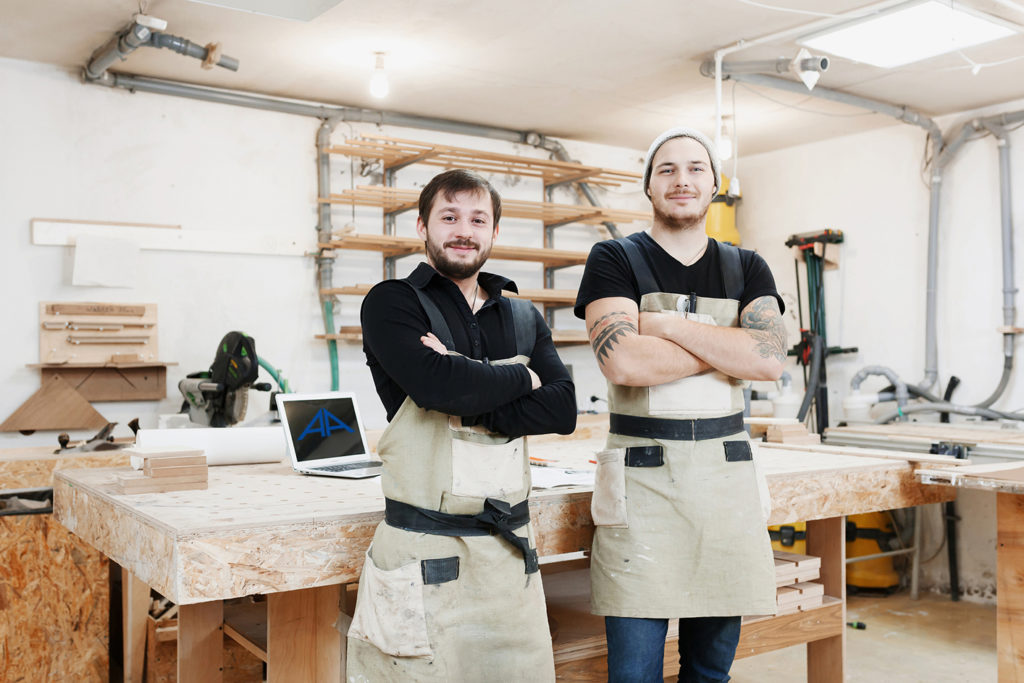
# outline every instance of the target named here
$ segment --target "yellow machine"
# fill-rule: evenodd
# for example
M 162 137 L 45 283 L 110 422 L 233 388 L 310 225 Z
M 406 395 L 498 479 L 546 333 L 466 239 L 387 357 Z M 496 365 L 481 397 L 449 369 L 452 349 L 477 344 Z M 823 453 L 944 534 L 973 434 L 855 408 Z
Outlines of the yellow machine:
M 889 515 L 883 511 L 848 516 L 846 527 L 846 557 L 851 558 L 877 554 L 891 549 L 888 542 L 895 534 Z M 852 589 L 892 591 L 900 586 L 900 577 L 894 568 L 891 556 L 847 564 L 846 584 Z M 806 554 L 806 522 L 795 523 L 768 527 L 773 549 L 798 554 Z
M 708 211 L 706 225 L 706 233 L 711 237 L 721 242 L 725 242 L 735 245 L 739 245 L 741 240 L 736 225 L 736 206 L 742 196 L 733 197 L 727 194 L 730 182 L 730 177 L 722 175 L 722 185 L 717 196 L 713 200 Z
M 776 550 L 798 554 L 806 554 L 806 522 L 794 522 L 796 523 L 768 527 L 773 549 Z
M 891 549 L 888 542 L 895 534 L 889 514 L 884 511 L 848 516 L 846 534 L 846 554 L 848 558 L 877 554 Z M 894 568 L 891 556 L 847 564 L 847 586 L 856 589 L 862 589 L 892 591 L 900 586 L 900 577 Z

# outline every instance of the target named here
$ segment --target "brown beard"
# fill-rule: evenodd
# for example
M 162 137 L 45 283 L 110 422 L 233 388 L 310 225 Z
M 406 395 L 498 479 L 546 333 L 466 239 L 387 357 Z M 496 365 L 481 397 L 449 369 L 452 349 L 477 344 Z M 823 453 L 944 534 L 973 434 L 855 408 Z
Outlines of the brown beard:
M 429 231 L 425 244 L 426 251 L 434 268 L 442 275 L 450 279 L 461 280 L 472 276 L 479 271 L 489 257 L 491 247 L 489 246 L 486 251 L 482 251 L 479 244 L 469 241 L 449 241 L 446 245 L 474 246 L 478 251 L 477 256 L 474 260 L 467 262 L 455 262 L 448 258 L 444 251 L 445 244 L 438 247 L 429 240 Z
M 701 223 L 705 218 L 710 208 L 710 201 L 704 208 L 702 212 L 698 215 L 681 218 L 674 218 L 660 211 L 656 204 L 652 204 L 655 221 L 668 228 L 681 230 L 693 227 Z

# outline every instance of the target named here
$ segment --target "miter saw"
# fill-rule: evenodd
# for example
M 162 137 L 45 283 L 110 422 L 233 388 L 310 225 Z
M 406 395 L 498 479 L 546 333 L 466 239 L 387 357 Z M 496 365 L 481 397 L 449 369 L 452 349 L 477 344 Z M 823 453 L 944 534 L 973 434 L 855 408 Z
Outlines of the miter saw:
M 178 387 L 185 399 L 181 412 L 188 412 L 190 420 L 195 423 L 213 427 L 226 427 L 236 424 L 245 417 L 249 390 L 270 391 L 272 387 L 269 383 L 255 383 L 261 365 L 269 370 L 283 391 L 287 391 L 287 383 L 282 381 L 273 369 L 257 357 L 253 338 L 237 330 L 226 334 L 219 345 L 212 365 L 209 370 L 190 374 L 179 382 Z

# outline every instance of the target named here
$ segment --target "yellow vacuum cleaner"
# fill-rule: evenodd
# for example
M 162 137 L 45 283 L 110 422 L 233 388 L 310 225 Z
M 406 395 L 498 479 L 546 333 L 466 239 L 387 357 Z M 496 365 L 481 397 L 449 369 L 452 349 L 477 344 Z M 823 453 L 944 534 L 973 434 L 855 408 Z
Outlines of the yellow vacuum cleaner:
M 741 240 L 736 225 L 736 206 L 742 196 L 729 196 L 728 191 L 730 180 L 728 176 L 722 175 L 722 186 L 709 207 L 706 224 L 706 233 L 711 237 L 721 242 L 725 242 L 735 245 L 739 245 Z
M 889 514 L 885 512 L 872 512 L 847 517 L 846 532 L 846 552 L 847 558 L 861 557 L 891 550 L 890 541 L 896 537 Z M 899 588 L 900 577 L 893 567 L 892 557 L 883 557 L 847 564 L 846 584 L 853 592 L 859 589 L 891 592 Z

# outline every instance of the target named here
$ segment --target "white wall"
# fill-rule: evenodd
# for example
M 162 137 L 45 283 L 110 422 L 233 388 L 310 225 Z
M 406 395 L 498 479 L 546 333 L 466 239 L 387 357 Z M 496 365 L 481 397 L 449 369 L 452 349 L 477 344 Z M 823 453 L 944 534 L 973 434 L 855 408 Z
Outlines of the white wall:
M 168 369 L 168 397 L 163 401 L 93 404 L 108 420 L 120 422 L 116 435 L 129 435 L 126 422 L 138 416 L 144 428 L 155 426 L 158 414 L 177 412 L 182 402 L 176 384 L 186 373 L 208 369 L 221 336 L 237 328 L 255 337 L 257 352 L 283 371 L 295 390 L 320 391 L 331 388 L 326 343 L 313 337 L 323 331 L 311 257 L 271 255 L 254 256 L 175 251 L 141 251 L 138 281 L 132 289 L 71 286 L 74 248 L 32 245 L 29 226 L 32 217 L 181 225 L 183 230 L 235 233 L 240 241 L 254 234 L 274 233 L 292 236 L 315 248 L 316 202 L 315 137 L 320 121 L 308 118 L 80 84 L 77 74 L 37 63 L 0 59 L 0 90 L 8 95 L 0 112 L 0 260 L 5 294 L 0 352 L 0 420 L 5 419 L 39 388 L 39 372 L 25 365 L 38 362 L 38 302 L 43 301 L 155 302 L 158 306 L 160 360 L 178 363 Z M 359 344 L 339 343 L 341 387 L 358 392 L 369 428 L 383 428 L 385 419 Z M 352 133 L 367 132 L 547 158 L 547 154 L 527 146 L 426 131 L 340 124 L 332 140 L 339 142 Z M 334 276 L 335 285 L 375 282 L 381 278 L 380 254 L 339 250 Z M 642 156 L 638 151 L 569 142 L 568 151 L 588 163 L 639 171 Z M 564 348 L 564 359 L 573 366 L 582 402 L 606 392 L 588 346 Z M 381 211 L 333 206 L 332 217 L 336 230 L 353 220 L 359 232 L 381 233 Z M 542 230 L 537 222 L 505 219 L 500 242 L 541 247 Z M 337 155 L 332 158 L 332 191 L 380 180 L 360 176 L 360 164 Z M 506 198 L 543 199 L 540 182 L 498 175 L 490 178 Z M 488 267 L 514 278 L 522 287 L 541 288 L 541 265 L 494 261 Z M 589 249 L 597 233 L 590 227 L 570 226 L 558 230 L 555 246 L 568 249 Z M 624 208 L 646 208 L 646 201 L 635 187 L 598 190 L 603 201 Z M 0 448 L 57 443 L 54 431 L 32 434 L 0 433 Z M 441 169 L 416 165 L 398 173 L 400 187 L 418 188 Z M 340 297 L 335 319 L 338 325 L 358 325 L 359 297 Z M 247 419 L 259 419 L 267 407 L 267 394 L 252 393 Z M 556 286 L 575 287 L 583 268 L 576 267 L 557 274 Z M 411 211 L 399 219 L 398 234 L 412 234 L 415 216 Z M 561 328 L 582 328 L 582 323 L 563 310 L 556 320 Z M 418 261 L 414 256 L 400 261 L 398 275 L 406 275 Z M 566 191 L 560 191 L 557 201 L 572 202 Z M 76 439 L 90 434 L 72 431 Z
M 831 423 L 842 419 L 841 401 L 855 372 L 868 364 L 889 366 L 908 382 L 919 382 L 924 374 L 926 256 L 929 194 L 919 174 L 925 131 L 899 123 L 890 128 L 815 143 L 743 159 L 739 172 L 745 194 L 737 219 L 746 245 L 759 249 L 773 267 L 780 290 L 790 297 L 794 291 L 794 262 L 782 244 L 790 234 L 832 227 L 844 231 L 840 269 L 825 273 L 827 332 L 830 345 L 857 346 L 860 353 L 828 359 Z M 998 162 L 995 141 L 990 137 L 969 143 L 946 170 L 941 202 L 938 295 L 939 394 L 953 374 L 964 380 L 953 399 L 966 405 L 983 400 L 994 390 L 1002 370 L 1002 336 L 995 331 L 1003 324 Z M 995 502 L 990 494 L 967 491 L 960 493 L 961 586 L 970 598 L 991 599 L 995 588 Z M 1010 133 L 1016 193 L 1013 199 L 1016 244 L 1021 246 L 1024 193 L 1019 179 L 1024 170 L 1024 130 Z M 996 409 L 1017 410 L 1024 407 L 1024 383 L 1020 379 L 1022 345 L 1018 336 L 1016 370 Z M 923 587 L 949 591 L 948 566 L 944 550 L 924 566 Z M 925 558 L 933 554 L 942 540 L 942 525 L 936 506 L 927 510 Z M 956 129 L 966 114 L 939 120 L 944 132 Z M 986 110 L 983 114 L 1016 111 L 1024 107 L 1024 101 Z M 872 377 L 863 386 L 877 390 L 888 382 Z M 1019 287 L 1021 255 L 1017 254 L 1015 271 Z M 936 420 L 935 415 L 920 415 L 919 420 Z

